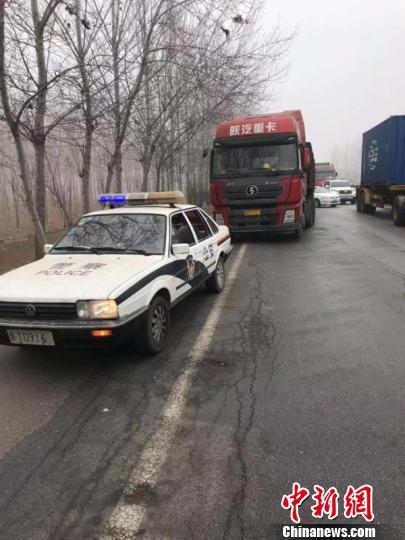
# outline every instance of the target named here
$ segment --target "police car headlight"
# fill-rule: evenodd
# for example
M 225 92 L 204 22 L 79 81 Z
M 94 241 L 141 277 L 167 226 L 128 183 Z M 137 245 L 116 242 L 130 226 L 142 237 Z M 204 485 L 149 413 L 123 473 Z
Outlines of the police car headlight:
M 114 319 L 118 318 L 118 308 L 115 300 L 102 300 L 98 301 L 94 300 L 88 301 L 77 301 L 77 314 L 79 318 L 86 319 Z

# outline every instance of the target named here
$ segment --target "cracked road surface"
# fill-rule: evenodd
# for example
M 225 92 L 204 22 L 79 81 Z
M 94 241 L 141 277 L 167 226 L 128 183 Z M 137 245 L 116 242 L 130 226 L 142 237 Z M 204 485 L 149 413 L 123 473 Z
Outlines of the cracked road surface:
M 127 496 L 128 503 L 143 506 L 146 511 L 136 537 L 151 539 L 275 539 L 273 524 L 289 523 L 289 515 L 279 506 L 282 495 L 290 492 L 294 480 L 311 489 L 313 485 L 336 486 L 342 494 L 348 485 L 371 484 L 374 488 L 376 521 L 392 527 L 390 539 L 404 539 L 405 461 L 405 298 L 404 229 L 394 227 L 386 212 L 371 216 L 357 214 L 352 206 L 318 210 L 316 224 L 299 243 L 285 238 L 251 239 L 236 245 L 228 270 L 246 244 L 240 268 L 225 299 L 213 335 L 200 360 L 177 425 L 154 484 L 139 485 Z M 145 448 L 154 435 L 171 392 L 187 364 L 196 339 L 219 299 L 200 291 L 175 308 L 169 350 L 154 358 L 129 356 L 121 353 L 60 352 L 0 348 L 0 539 L 111 539 L 107 525 Z M 314 522 L 308 511 L 311 504 L 301 507 L 302 522 Z

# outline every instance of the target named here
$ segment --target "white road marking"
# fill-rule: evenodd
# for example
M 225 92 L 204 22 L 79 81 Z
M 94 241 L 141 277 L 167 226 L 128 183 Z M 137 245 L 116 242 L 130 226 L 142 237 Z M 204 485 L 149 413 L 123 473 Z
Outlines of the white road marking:
M 113 512 L 108 523 L 107 532 L 113 539 L 124 539 L 133 538 L 139 530 L 147 512 L 147 504 L 128 504 L 125 499 L 130 494 L 139 486 L 147 484 L 153 489 L 156 483 L 159 472 L 166 461 L 173 438 L 178 428 L 185 405 L 198 368 L 213 338 L 223 308 L 237 275 L 248 245 L 244 244 L 238 252 L 228 273 L 225 289 L 217 299 L 193 346 L 186 366 L 173 385 L 170 393 L 162 412 L 157 429 L 144 448 L 120 500 Z

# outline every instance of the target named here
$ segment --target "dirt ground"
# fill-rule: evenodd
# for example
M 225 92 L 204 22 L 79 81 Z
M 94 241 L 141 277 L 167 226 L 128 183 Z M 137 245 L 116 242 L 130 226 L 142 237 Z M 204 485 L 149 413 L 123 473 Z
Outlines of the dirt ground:
M 0 243 L 6 242 L 17 239 L 24 238 L 33 234 L 33 227 L 31 219 L 27 212 L 20 212 L 19 226 L 18 229 L 15 217 L 12 211 L 0 213 Z M 47 231 L 62 230 L 64 226 L 63 219 L 60 213 L 57 209 L 49 209 L 47 217 Z
M 17 229 L 15 218 L 10 210 L 10 215 L 7 213 L 0 214 L 0 274 L 22 265 L 30 262 L 34 260 L 34 244 L 33 227 L 32 222 L 27 212 L 21 212 L 19 226 Z M 48 242 L 54 242 L 61 234 L 65 227 L 60 212 L 55 209 L 49 209 L 47 219 L 47 232 L 46 234 Z
M 34 240 L 33 236 L 29 236 L 28 238 L 15 241 L 9 241 L 0 243 L 0 274 L 27 263 L 31 262 L 35 259 L 34 252 Z M 49 242 L 53 242 L 61 235 L 61 231 L 47 234 Z

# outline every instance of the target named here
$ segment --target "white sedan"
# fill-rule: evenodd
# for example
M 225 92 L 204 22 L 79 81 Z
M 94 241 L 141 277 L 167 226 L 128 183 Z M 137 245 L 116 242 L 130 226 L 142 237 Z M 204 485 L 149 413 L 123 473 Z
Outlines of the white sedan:
M 323 187 L 316 186 L 314 195 L 315 203 L 318 208 L 323 207 L 335 207 L 340 204 L 340 196 L 338 192 L 333 190 L 327 189 Z
M 232 249 L 228 227 L 218 225 L 201 209 L 192 205 L 180 204 L 184 199 L 182 193 L 168 193 L 102 195 L 99 200 L 104 209 L 84 215 L 53 245 L 46 245 L 47 254 L 41 259 L 0 276 L 0 345 L 31 345 L 65 347 L 113 347 L 127 342 L 147 353 L 159 353 L 166 345 L 170 323 L 170 308 L 205 282 L 210 292 L 221 293 L 225 283 L 224 264 Z

